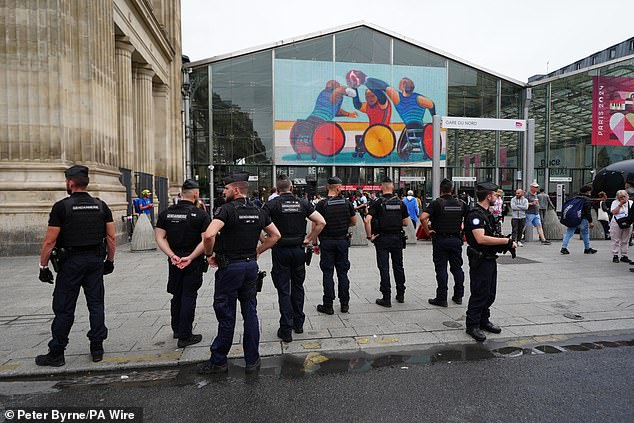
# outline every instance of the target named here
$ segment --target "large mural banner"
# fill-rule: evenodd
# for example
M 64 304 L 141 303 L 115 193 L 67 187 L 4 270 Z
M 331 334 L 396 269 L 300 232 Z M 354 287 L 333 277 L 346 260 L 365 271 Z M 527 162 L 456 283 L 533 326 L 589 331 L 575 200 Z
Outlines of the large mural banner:
M 274 72 L 275 136 L 276 164 L 311 165 L 386 165 L 431 166 L 432 148 L 432 115 L 447 115 L 447 77 L 445 68 L 298 60 L 276 59 Z M 440 133 L 443 140 L 440 159 L 445 165 L 444 131 Z
M 592 113 L 593 117 L 592 130 L 592 145 L 623 146 L 634 146 L 634 78 L 628 78 L 601 76 L 593 77 L 593 94 Z

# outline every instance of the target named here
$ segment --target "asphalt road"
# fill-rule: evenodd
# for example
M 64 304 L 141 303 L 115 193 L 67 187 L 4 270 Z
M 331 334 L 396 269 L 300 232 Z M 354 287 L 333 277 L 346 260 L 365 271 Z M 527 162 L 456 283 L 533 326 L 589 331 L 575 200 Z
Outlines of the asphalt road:
M 301 358 L 287 361 L 281 366 L 270 365 L 257 376 L 246 378 L 238 367 L 233 368 L 229 376 L 203 377 L 196 375 L 194 368 L 139 372 L 126 381 L 121 379 L 121 373 L 72 378 L 61 382 L 52 379 L 35 382 L 0 382 L 0 407 L 86 406 L 144 407 L 144 422 L 288 421 L 319 422 L 363 421 L 434 422 L 634 422 L 634 348 L 627 346 L 599 350 L 476 360 L 478 354 L 462 355 L 462 361 L 452 361 L 452 356 L 431 363 L 423 358 L 416 365 L 411 357 L 405 363 L 400 356 L 388 355 L 376 358 L 372 366 L 354 360 L 316 364 L 313 368 L 322 370 L 308 374 L 300 369 L 305 366 Z M 138 383 L 144 378 L 157 380 Z

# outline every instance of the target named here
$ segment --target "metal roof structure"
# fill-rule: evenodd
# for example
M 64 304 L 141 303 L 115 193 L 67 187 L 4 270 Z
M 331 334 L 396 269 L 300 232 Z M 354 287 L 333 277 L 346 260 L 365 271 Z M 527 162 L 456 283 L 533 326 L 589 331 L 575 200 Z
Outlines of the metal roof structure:
M 233 52 L 215 56 L 205 59 L 194 61 L 184 65 L 187 68 L 193 68 L 232 58 L 292 44 L 357 28 L 365 27 L 370 29 L 400 40 L 412 45 L 431 52 L 450 60 L 455 61 L 483 72 L 523 87 L 527 86 L 526 82 L 523 82 L 470 62 L 444 51 L 425 44 L 421 42 L 399 34 L 392 31 L 364 21 L 352 23 L 316 32 L 311 33 L 293 38 L 265 44 Z

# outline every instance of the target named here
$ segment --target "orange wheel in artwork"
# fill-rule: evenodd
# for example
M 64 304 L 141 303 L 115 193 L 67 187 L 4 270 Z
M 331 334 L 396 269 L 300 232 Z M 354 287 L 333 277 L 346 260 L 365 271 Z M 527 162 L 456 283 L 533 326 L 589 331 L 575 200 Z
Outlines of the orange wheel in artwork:
M 313 147 L 318 154 L 325 156 L 333 156 L 339 153 L 343 149 L 345 142 L 345 134 L 341 126 L 334 122 L 326 122 L 319 125 L 315 130 L 313 134 Z
M 389 155 L 393 150 L 396 142 L 393 130 L 388 126 L 384 124 L 375 124 L 368 127 L 363 134 L 363 143 L 368 154 L 375 158 L 383 158 Z
M 423 145 L 426 155 L 431 159 L 433 156 L 432 151 L 433 153 L 433 128 L 432 124 L 428 123 L 424 125 L 423 132 Z

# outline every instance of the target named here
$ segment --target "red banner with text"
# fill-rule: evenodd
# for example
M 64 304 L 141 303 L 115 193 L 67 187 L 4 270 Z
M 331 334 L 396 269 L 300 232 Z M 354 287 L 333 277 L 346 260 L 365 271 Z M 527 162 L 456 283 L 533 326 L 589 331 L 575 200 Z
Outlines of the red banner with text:
M 592 130 L 592 145 L 621 146 L 634 146 L 634 78 L 626 78 L 602 76 L 593 77 Z

